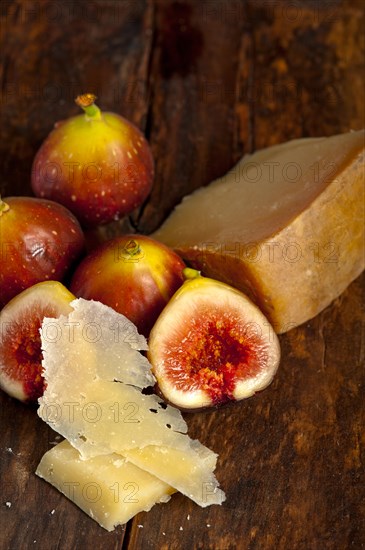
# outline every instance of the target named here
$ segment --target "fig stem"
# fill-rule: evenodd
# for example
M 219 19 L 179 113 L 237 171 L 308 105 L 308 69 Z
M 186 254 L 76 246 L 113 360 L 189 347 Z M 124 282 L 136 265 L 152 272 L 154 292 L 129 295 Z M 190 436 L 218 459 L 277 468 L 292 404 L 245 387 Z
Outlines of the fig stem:
M 95 94 L 87 93 L 78 96 L 75 100 L 76 104 L 83 109 L 88 119 L 93 120 L 101 120 L 101 112 L 99 108 L 94 103 L 97 98 Z
M 200 271 L 197 270 L 192 268 L 191 268 L 188 267 L 183 269 L 183 276 L 185 280 L 191 280 L 200 277 L 201 275 Z
M 140 247 L 138 243 L 133 239 L 132 239 L 125 245 L 124 249 L 125 253 L 130 256 L 135 256 L 135 255 L 140 253 Z
M 10 209 L 9 205 L 2 200 L 0 194 L 0 218 L 2 214 L 6 212 Z

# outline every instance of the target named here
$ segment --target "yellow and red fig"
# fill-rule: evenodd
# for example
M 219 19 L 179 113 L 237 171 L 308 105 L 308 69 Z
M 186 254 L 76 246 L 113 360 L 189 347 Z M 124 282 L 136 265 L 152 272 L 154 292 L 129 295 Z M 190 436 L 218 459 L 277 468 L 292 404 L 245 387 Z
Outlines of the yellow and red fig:
M 42 374 L 42 364 L 41 337 L 40 330 L 44 317 L 57 318 L 61 315 L 68 315 L 72 310 L 70 304 L 75 297 L 58 281 L 46 281 L 37 284 L 23 291 L 9 302 L 0 313 L 0 387 L 11 396 L 28 403 L 35 402 L 44 392 L 44 380 Z M 54 338 L 60 336 L 56 334 L 49 334 L 44 337 Z
M 147 336 L 157 318 L 166 304 L 175 292 L 183 284 L 183 271 L 185 264 L 177 254 L 161 243 L 146 236 L 133 234 L 121 236 L 116 238 L 101 245 L 88 255 L 79 265 L 71 281 L 71 291 L 78 297 L 99 301 L 111 307 L 118 312 L 123 314 L 137 326 L 139 332 Z
M 76 98 L 76 103 L 86 112 L 57 123 L 38 151 L 34 160 L 32 172 L 32 187 L 36 196 L 52 199 L 68 207 L 84 226 L 90 227 L 106 223 L 128 214 L 143 203 L 151 190 L 154 174 L 154 163 L 148 142 L 138 128 L 130 122 L 117 114 L 109 112 L 101 112 L 94 102 L 96 98 L 93 94 L 85 94 Z
M 158 384 L 159 390 L 167 401 L 183 410 L 195 410 L 249 397 L 270 384 L 278 367 L 280 356 L 280 348 L 278 339 L 273 329 L 263 314 L 243 293 L 221 282 L 201 276 L 196 270 L 186 268 L 184 273 L 186 280 L 161 313 L 150 334 L 148 357 Z

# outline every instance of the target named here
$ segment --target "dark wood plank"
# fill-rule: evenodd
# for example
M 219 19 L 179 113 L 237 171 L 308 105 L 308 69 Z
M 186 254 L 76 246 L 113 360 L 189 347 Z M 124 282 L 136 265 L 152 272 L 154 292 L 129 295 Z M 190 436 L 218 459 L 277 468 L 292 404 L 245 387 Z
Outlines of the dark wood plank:
M 364 53 L 356 38 L 361 32 L 364 21 L 363 2 L 341 2 L 332 0 L 327 2 L 304 2 L 292 3 L 284 0 L 273 3 L 248 1 L 248 37 L 244 43 L 240 69 L 239 94 L 243 101 L 238 102 L 239 133 L 244 147 L 250 139 L 249 145 L 257 149 L 280 142 L 299 137 L 329 135 L 364 128 L 364 103 L 365 95 L 363 81 Z M 247 120 L 240 115 L 241 105 L 248 106 L 251 136 L 247 135 Z
M 156 161 L 156 181 L 150 200 L 131 220 L 141 232 L 152 232 L 183 195 L 224 173 L 245 152 L 300 136 L 328 135 L 364 127 L 363 43 L 359 42 L 365 12 L 361 1 L 295 2 L 284 1 L 192 0 L 116 0 L 56 3 L 17 0 L 3 3 L 0 78 L 2 86 L 0 159 L 3 170 L 0 191 L 5 194 L 29 194 L 29 173 L 34 153 L 54 122 L 78 111 L 71 102 L 80 90 L 96 91 L 104 107 L 122 113 L 147 131 Z M 364 274 L 333 304 L 312 321 L 280 337 L 283 354 L 281 366 L 272 386 L 253 398 L 221 410 L 186 416 L 191 434 L 219 453 L 217 475 L 228 497 L 223 506 L 201 509 L 180 495 L 174 495 L 169 503 L 137 516 L 127 527 L 108 534 L 33 473 L 42 454 L 55 443 L 55 434 L 36 417 L 36 412 L 0 394 L 1 457 L 0 548 L 79 548 L 188 549 L 336 549 L 365 547 L 364 434 L 365 349 Z
M 18 0 L 3 3 L 1 7 L 1 52 L 0 79 L 2 87 L 1 102 L 1 122 L 0 161 L 2 172 L 0 191 L 3 196 L 30 194 L 30 171 L 35 152 L 56 121 L 78 113 L 73 99 L 81 92 L 91 91 L 96 93 L 102 102 L 103 108 L 118 112 L 144 129 L 148 107 L 148 73 L 152 39 L 152 5 L 146 0 L 130 1 L 100 0 L 89 3 Z M 36 477 L 34 472 L 42 455 L 55 441 L 55 435 L 37 417 L 36 412 L 14 401 L 1 392 L 0 398 L 1 456 L 0 541 L 1 549 L 30 548 L 122 548 L 126 527 L 120 527 L 113 533 L 109 534 L 53 489 Z
M 270 388 L 243 403 L 218 411 L 188 417 L 190 432 L 219 453 L 217 474 L 227 494 L 227 501 L 220 507 L 201 509 L 180 496 L 174 495 L 167 507 L 157 506 L 148 513 L 140 516 L 132 531 L 131 548 L 195 549 L 315 549 L 362 548 L 364 543 L 364 475 L 363 462 L 364 440 L 363 428 L 365 419 L 363 404 L 364 386 L 364 321 L 357 307 L 362 298 L 365 276 L 351 286 L 336 302 L 313 321 L 281 337 L 283 359 L 279 372 Z
M 15 0 L 4 2 L 1 13 L 2 20 L 1 61 L 0 76 L 2 87 L 1 103 L 2 137 L 0 148 L 0 161 L 3 168 L 1 190 L 5 195 L 30 193 L 30 172 L 34 154 L 56 121 L 78 114 L 79 110 L 73 99 L 81 92 L 93 92 L 99 97 L 104 110 L 113 110 L 123 115 L 144 129 L 148 104 L 148 71 L 153 32 L 151 3 L 147 0 L 130 1 L 100 0 L 85 3 L 72 0 L 64 3 L 47 0 Z
M 283 356 L 280 371 L 271 387 L 248 401 L 220 411 L 192 415 L 187 418 L 191 432 L 220 454 L 217 473 L 229 498 L 223 506 L 202 510 L 182 497 L 174 496 L 168 507 L 157 507 L 133 524 L 130 541 L 133 548 L 262 549 L 312 549 L 360 547 L 365 543 L 363 516 L 365 499 L 362 455 L 364 442 L 361 427 L 364 423 L 362 393 L 364 386 L 364 321 L 359 304 L 363 303 L 364 277 L 352 284 L 343 296 L 313 321 L 281 337 Z M 163 147 L 166 152 L 157 162 L 158 184 L 144 213 L 148 223 L 158 224 L 166 210 L 184 194 L 222 173 L 245 152 L 297 137 L 327 135 L 362 128 L 364 124 L 363 52 L 356 39 L 363 22 L 363 10 L 360 4 L 339 3 L 241 2 L 203 2 L 198 8 L 194 2 L 174 5 L 180 16 L 180 32 L 175 32 L 171 49 L 190 52 L 189 35 L 201 33 L 204 47 L 191 61 L 176 59 L 174 65 L 166 45 L 171 39 L 170 30 L 165 23 L 166 2 L 158 2 L 156 51 L 153 66 L 153 94 L 151 137 L 156 153 Z M 163 62 L 167 58 L 169 70 L 167 74 Z M 182 65 L 184 74 L 179 73 L 178 61 Z
M 155 44 L 151 68 L 151 87 L 150 138 L 156 162 L 156 184 L 138 225 L 141 232 L 149 232 L 156 229 L 172 208 L 183 196 L 227 171 L 232 164 L 233 143 L 234 139 L 236 81 L 242 22 L 227 24 L 215 15 L 215 2 L 168 2 L 161 0 L 156 2 L 155 30 Z

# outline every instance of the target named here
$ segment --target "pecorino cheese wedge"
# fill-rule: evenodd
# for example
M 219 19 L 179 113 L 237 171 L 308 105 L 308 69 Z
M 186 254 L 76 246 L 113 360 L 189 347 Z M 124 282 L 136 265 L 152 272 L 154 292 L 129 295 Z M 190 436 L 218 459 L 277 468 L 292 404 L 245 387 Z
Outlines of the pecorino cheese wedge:
M 274 146 L 244 157 L 233 169 L 220 179 L 184 198 L 153 237 L 171 247 L 192 265 L 206 275 L 223 281 L 244 291 L 264 312 L 278 333 L 282 333 L 314 317 L 345 289 L 364 270 L 364 231 L 365 225 L 364 202 L 364 130 L 325 138 L 304 138 Z

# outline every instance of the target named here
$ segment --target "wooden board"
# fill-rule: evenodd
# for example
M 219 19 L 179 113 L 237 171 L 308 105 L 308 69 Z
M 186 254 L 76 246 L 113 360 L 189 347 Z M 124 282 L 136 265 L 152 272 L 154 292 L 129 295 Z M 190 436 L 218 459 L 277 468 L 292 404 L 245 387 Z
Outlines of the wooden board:
M 53 2 L 46 0 L 5 0 L 1 5 L 1 127 L 0 160 L 2 168 L 1 195 L 30 194 L 30 173 L 33 156 L 55 121 L 77 113 L 73 98 L 82 91 L 96 92 L 101 107 L 119 112 L 139 125 L 150 141 L 156 162 L 156 182 L 149 201 L 127 221 L 105 231 L 104 236 L 128 227 L 146 233 L 154 230 L 183 195 L 224 173 L 243 153 L 300 136 L 320 136 L 364 128 L 364 4 L 359 0 L 298 1 L 280 0 L 108 0 Z M 364 394 L 365 390 L 364 275 L 318 317 L 280 337 L 284 357 L 272 386 L 253 398 L 221 410 L 187 416 L 191 434 L 219 453 L 217 475 L 228 497 L 224 506 L 201 509 L 180 495 L 174 495 L 169 505 L 157 506 L 108 534 L 64 497 L 33 474 L 42 454 L 56 442 L 56 435 L 37 417 L 36 411 L 0 394 L 0 549 L 184 549 L 218 550 L 331 549 L 365 548 L 365 480 L 364 476 L 365 436 Z

